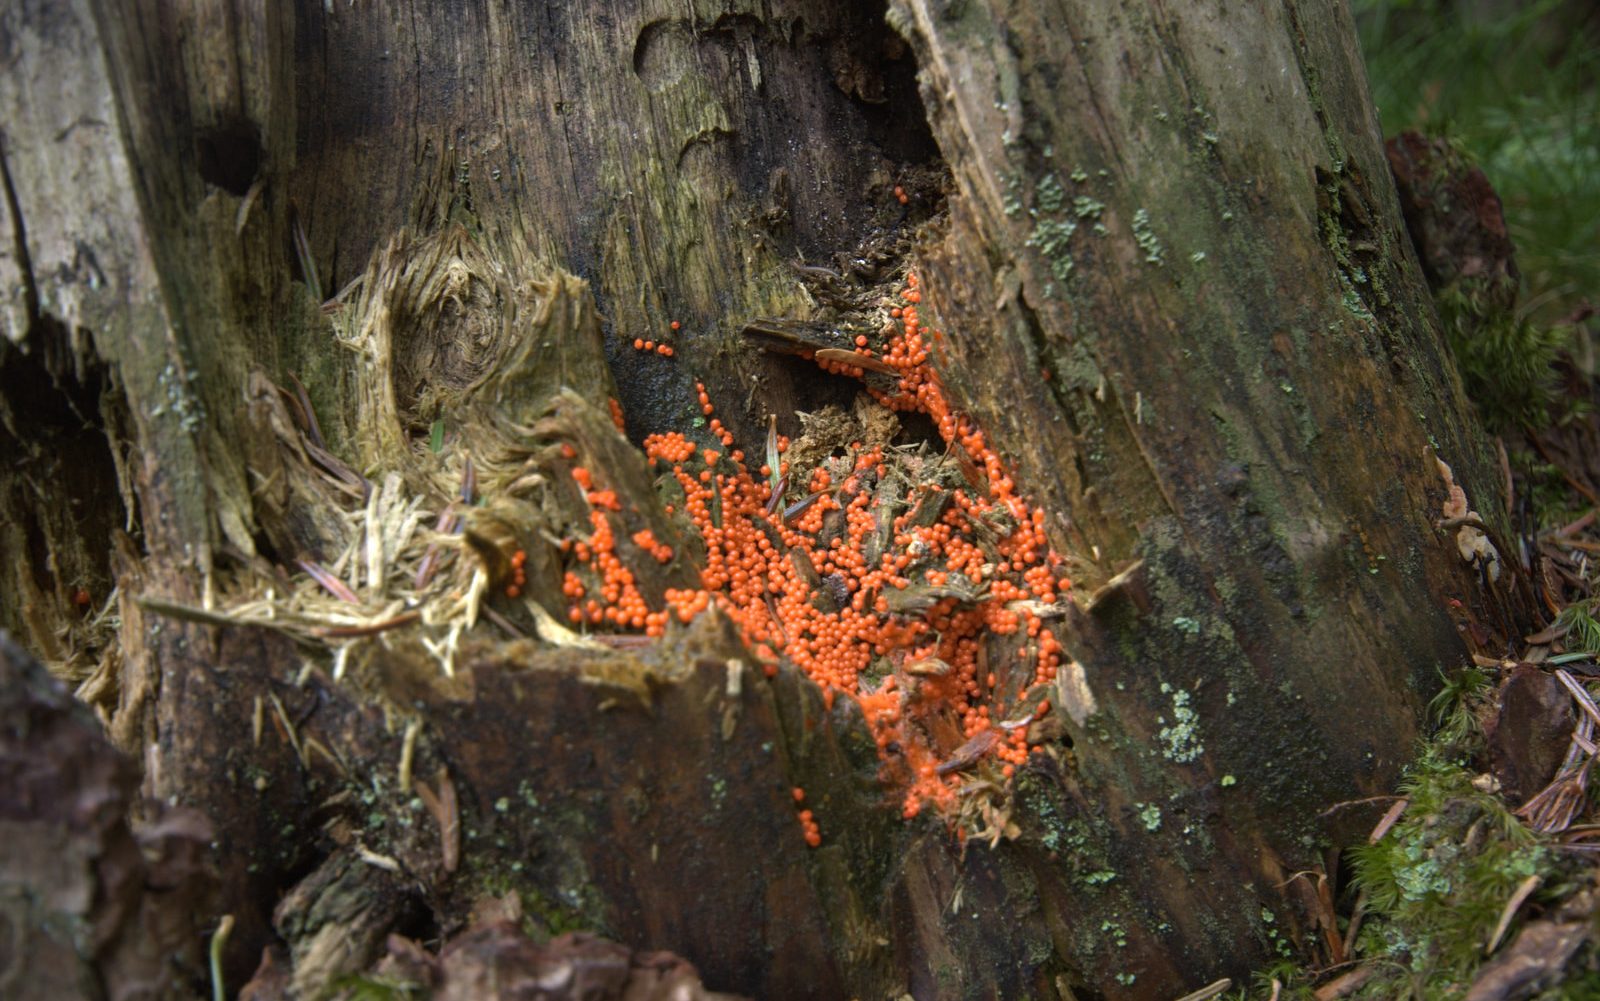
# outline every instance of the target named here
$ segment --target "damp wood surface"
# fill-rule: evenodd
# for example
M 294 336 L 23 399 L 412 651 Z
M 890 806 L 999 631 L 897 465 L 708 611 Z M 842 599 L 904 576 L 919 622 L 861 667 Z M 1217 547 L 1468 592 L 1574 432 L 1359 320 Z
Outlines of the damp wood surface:
M 144 794 L 206 813 L 215 830 L 216 915 L 235 917 L 222 966 L 237 988 L 268 949 L 295 962 L 309 990 L 362 971 L 387 931 L 452 935 L 483 899 L 515 892 L 540 932 L 587 930 L 687 957 L 711 988 L 762 997 L 1173 997 L 1315 939 L 1314 902 L 1293 875 L 1350 832 L 1318 824 L 1328 806 L 1388 792 L 1412 750 L 1436 674 L 1464 652 L 1444 606 L 1455 597 L 1512 633 L 1531 610 L 1469 567 L 1436 522 L 1448 497 L 1438 458 L 1492 527 L 1502 502 L 1402 226 L 1347 14 L 1309 3 L 1240 11 L 1116 4 L 1063 12 L 1024 2 L 684 3 L 214 6 L 81 0 L 17 5 L 0 17 L 4 170 L 0 440 L 17 461 L 0 475 L 0 624 L 72 682 L 142 773 Z M 825 374 L 803 355 L 838 361 L 908 267 L 920 274 L 936 372 L 1035 502 L 1075 584 L 1050 744 L 1007 785 L 996 843 L 958 843 L 938 816 L 902 820 L 861 711 L 785 666 L 770 680 L 727 621 L 709 615 L 659 641 L 603 644 L 564 629 L 558 545 L 584 503 L 561 445 L 603 469 L 638 532 L 672 555 L 638 563 L 647 601 L 696 581 L 696 544 L 674 528 L 634 442 L 699 422 L 698 381 L 741 448 L 757 457 L 772 413 L 785 437 L 803 437 L 798 411 L 848 413 L 864 379 Z M 411 496 L 459 519 L 486 577 L 458 608 L 438 584 L 412 610 L 383 600 L 451 523 L 405 515 Z M 502 618 L 424 645 L 408 627 L 481 602 Z M 345 602 L 366 616 L 342 636 L 314 617 Z M 792 791 L 800 787 L 822 832 L 809 847 Z M 246 584 L 282 604 L 217 605 Z M 515 572 L 530 600 L 513 610 L 497 599 Z M 352 591 L 305 585 L 308 563 Z M 354 886 L 393 906 L 347 907 Z

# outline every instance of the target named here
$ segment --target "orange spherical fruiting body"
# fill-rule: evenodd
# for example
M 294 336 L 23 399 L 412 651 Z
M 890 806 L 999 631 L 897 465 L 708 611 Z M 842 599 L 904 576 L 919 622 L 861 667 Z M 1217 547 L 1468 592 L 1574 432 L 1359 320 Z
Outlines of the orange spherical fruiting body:
M 992 768 L 997 776 L 1013 776 L 1031 752 L 1020 717 L 1049 710 L 1035 688 L 1053 682 L 1063 657 L 1059 641 L 1035 607 L 1054 604 L 1069 586 L 1045 535 L 1045 513 L 1029 506 L 983 432 L 949 403 L 929 362 L 931 345 L 940 336 L 919 318 L 920 281 L 911 274 L 886 312 L 893 321 L 875 351 L 865 333 L 852 337 L 860 357 L 881 359 L 892 381 L 868 383 L 866 391 L 891 410 L 926 414 L 961 465 L 963 479 L 953 486 L 927 482 L 900 510 L 883 510 L 874 487 L 897 459 L 857 442 L 811 468 L 792 470 L 788 459 L 766 461 L 752 474 L 732 430 L 717 418 L 709 390 L 697 381 L 693 399 L 707 419 L 699 431 L 652 434 L 644 442 L 651 466 L 674 496 L 662 509 L 704 555 L 697 589 L 672 589 L 647 602 L 634 573 L 641 558 L 669 562 L 675 553 L 609 490 L 597 489 L 591 471 L 577 466 L 571 471 L 590 507 L 592 535 L 561 545 L 569 619 L 586 625 L 662 636 L 672 622 L 687 623 L 714 605 L 730 618 L 772 678 L 786 661 L 819 686 L 825 712 L 843 698 L 859 704 L 882 756 L 885 779 L 898 785 L 904 816 L 915 817 L 929 806 L 948 817 L 966 768 Z M 982 752 L 966 764 L 914 722 L 936 708 L 960 723 L 961 739 L 980 741 Z M 813 360 L 824 370 L 863 379 L 863 366 L 832 357 Z M 922 497 L 937 497 L 942 514 L 914 525 L 909 517 Z M 790 442 L 773 427 L 763 456 L 787 454 Z M 821 844 L 814 815 L 805 810 L 801 826 L 807 844 Z M 635 347 L 670 357 L 672 346 L 640 337 Z M 805 801 L 804 789 L 791 789 L 797 807 Z M 619 549 L 618 532 L 633 544 Z

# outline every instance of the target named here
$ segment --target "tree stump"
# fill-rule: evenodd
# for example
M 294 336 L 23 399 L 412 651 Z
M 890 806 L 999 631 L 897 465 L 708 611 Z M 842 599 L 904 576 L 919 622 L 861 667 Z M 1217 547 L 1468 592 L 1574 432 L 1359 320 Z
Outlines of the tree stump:
M 19 460 L 0 475 L 2 624 L 73 681 L 143 770 L 146 793 L 204 811 L 215 825 L 228 985 L 242 984 L 269 943 L 286 950 L 296 989 L 316 996 L 373 967 L 387 933 L 442 938 L 465 927 L 475 904 L 514 892 L 535 932 L 587 931 L 688 958 L 710 988 L 767 997 L 1147 997 L 1183 991 L 1319 940 L 1317 896 L 1292 874 L 1318 865 L 1328 807 L 1389 789 L 1414 744 L 1427 691 L 1463 650 L 1444 605 L 1454 597 L 1512 636 L 1522 615 L 1511 554 L 1493 551 L 1501 501 L 1402 226 L 1347 14 L 1298 1 L 1268 12 L 1111 7 L 1062 13 L 1023 2 L 761 3 L 454 4 L 428 15 L 389 5 L 76 2 L 17 6 L 0 24 L 17 69 L 0 82 L 7 231 L 0 439 Z M 931 531 L 954 504 L 970 518 L 974 562 L 972 586 L 924 575 L 880 615 L 896 628 L 978 607 L 1016 617 L 960 649 L 991 660 L 986 687 L 908 726 L 910 699 L 947 683 L 930 658 L 875 655 L 871 693 L 855 674 L 817 685 L 795 636 L 755 636 L 731 583 L 688 625 L 672 617 L 721 560 L 684 512 L 693 490 L 644 458 L 672 434 L 708 451 L 704 472 L 767 491 L 769 511 L 707 513 L 840 538 L 856 495 Z M 573 597 L 580 565 L 629 570 L 615 619 Z M 818 613 L 845 615 L 849 581 L 796 565 Z M 1008 561 L 1038 589 L 1062 602 L 994 599 Z M 751 472 L 779 438 L 792 439 L 790 478 Z M 898 546 L 885 514 L 868 546 Z

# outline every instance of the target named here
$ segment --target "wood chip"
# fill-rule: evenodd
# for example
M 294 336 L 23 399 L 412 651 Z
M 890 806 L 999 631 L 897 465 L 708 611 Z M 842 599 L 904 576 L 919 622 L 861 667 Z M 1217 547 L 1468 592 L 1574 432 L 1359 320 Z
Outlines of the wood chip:
M 898 376 L 902 374 L 898 369 L 878 359 L 855 351 L 833 348 L 825 348 L 815 351 L 815 358 L 820 361 L 828 361 L 852 366 L 877 373 Z

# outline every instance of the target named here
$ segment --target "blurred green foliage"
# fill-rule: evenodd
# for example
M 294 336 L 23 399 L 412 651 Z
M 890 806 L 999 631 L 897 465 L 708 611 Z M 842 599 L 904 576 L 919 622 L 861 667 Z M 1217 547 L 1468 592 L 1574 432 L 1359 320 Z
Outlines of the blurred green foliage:
M 1600 14 L 1588 0 L 1352 0 L 1374 100 L 1386 135 L 1410 128 L 1447 136 L 1481 165 L 1502 199 L 1525 285 L 1524 308 L 1548 322 L 1586 298 L 1600 300 L 1600 27 Z

